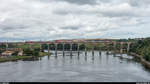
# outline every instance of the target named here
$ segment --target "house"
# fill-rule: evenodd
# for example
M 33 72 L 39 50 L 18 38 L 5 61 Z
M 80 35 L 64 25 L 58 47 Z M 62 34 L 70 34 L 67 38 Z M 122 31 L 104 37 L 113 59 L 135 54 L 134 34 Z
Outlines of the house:
M 13 56 L 11 55 L 15 52 L 11 51 L 6 51 L 1 54 L 3 56 Z
M 23 51 L 19 51 L 18 54 L 18 56 L 23 56 Z

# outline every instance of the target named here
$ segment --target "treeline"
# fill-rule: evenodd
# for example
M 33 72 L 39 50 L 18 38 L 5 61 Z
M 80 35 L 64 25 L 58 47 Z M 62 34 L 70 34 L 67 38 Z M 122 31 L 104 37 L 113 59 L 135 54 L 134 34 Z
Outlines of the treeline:
M 150 38 L 144 38 L 146 39 L 138 40 L 133 44 L 132 43 L 131 50 L 130 51 L 142 56 L 143 56 L 144 59 L 148 61 L 150 61 Z
M 115 41 L 122 42 L 126 42 L 128 41 L 133 42 L 135 43 L 131 44 L 130 52 L 133 52 L 142 56 L 144 56 L 142 57 L 148 61 L 150 61 L 150 38 L 142 38 L 141 40 L 137 39 L 123 39 L 117 40 Z M 32 49 L 31 46 L 28 44 L 23 45 L 25 46 L 17 46 L 17 48 L 23 48 L 24 54 L 27 56 L 32 56 L 30 55 L 39 56 L 41 54 L 40 50 L 40 46 L 41 45 L 37 44 L 32 45 Z M 101 44 L 100 47 L 101 45 L 101 50 L 106 50 L 108 48 L 109 50 L 113 50 L 113 44 L 110 44 L 109 46 L 105 44 Z M 85 47 L 85 44 L 81 44 L 80 46 L 80 50 L 84 50 L 86 46 L 87 50 L 91 50 L 93 46 L 93 44 L 87 44 Z M 42 51 L 48 49 L 48 45 L 46 44 L 43 44 L 42 47 Z M 57 50 L 61 50 L 63 49 L 63 45 L 62 44 L 58 44 L 57 46 Z M 73 44 L 72 47 L 73 50 L 77 50 L 78 45 L 77 44 Z M 55 50 L 55 46 L 54 44 L 50 44 L 49 47 L 50 45 L 50 50 Z M 70 50 L 70 46 L 69 44 L 65 44 L 65 50 Z M 99 50 L 99 46 L 98 44 L 94 44 L 94 50 Z M 120 46 L 120 44 L 117 44 L 116 47 L 116 48 L 119 52 Z M 9 44 L 9 47 L 11 48 L 15 47 L 11 44 Z M 0 45 L 1 48 L 5 48 L 5 45 Z M 127 47 L 126 43 L 125 45 L 122 46 L 126 49 Z M 4 51 L 0 51 L 1 54 Z
M 23 52 L 25 56 L 43 56 L 44 53 L 45 55 L 48 54 L 43 51 L 45 50 L 40 50 L 40 45 L 38 44 L 33 45 L 33 47 L 31 49 L 29 44 L 25 44 L 23 47 L 21 46 L 17 46 L 18 48 L 22 48 L 23 49 Z
M 33 45 L 31 49 L 29 44 L 25 44 L 24 46 L 20 45 L 19 44 L 16 48 L 21 48 L 23 51 L 23 55 L 26 56 L 40 56 L 47 55 L 46 51 L 45 53 L 43 49 L 41 51 L 40 49 L 40 45 L 38 44 Z M 6 49 L 5 45 L 1 45 L 0 47 L 4 49 L 2 50 L 0 50 L 0 54 L 5 51 L 5 47 Z M 19 52 L 20 51 L 16 51 L 11 55 L 16 56 L 17 56 Z M 15 48 L 12 44 L 9 44 L 9 48 Z

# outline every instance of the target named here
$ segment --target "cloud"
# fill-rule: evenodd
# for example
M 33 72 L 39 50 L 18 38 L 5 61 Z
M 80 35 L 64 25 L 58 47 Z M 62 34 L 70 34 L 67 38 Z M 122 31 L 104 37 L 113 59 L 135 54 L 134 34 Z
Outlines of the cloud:
M 71 4 L 84 5 L 88 4 L 89 5 L 93 5 L 97 4 L 97 1 L 99 0 L 31 0 L 34 1 L 38 1 L 46 3 L 44 2 L 48 3 L 53 2 L 66 2 Z
M 62 27 L 62 29 L 67 29 L 76 30 L 80 28 L 80 26 L 64 26 L 66 27 Z
M 61 1 L 65 1 L 71 3 L 82 5 L 85 4 L 96 4 L 96 1 L 98 0 L 58 0 Z
M 123 0 L 125 1 L 119 0 L 10 0 L 1 0 L 0 7 L 0 34 L 1 32 L 0 38 L 1 42 L 3 40 L 11 39 L 9 40 L 24 40 L 22 39 L 29 40 L 46 40 L 61 39 L 66 38 L 70 39 L 77 38 L 114 38 L 112 37 L 123 38 L 123 37 L 127 38 L 129 37 L 148 36 L 149 31 L 148 27 L 150 27 L 149 23 L 150 19 L 150 11 L 149 0 L 139 0 L 138 2 L 135 0 Z M 147 33 L 140 33 L 137 31 L 142 31 Z M 141 30 L 144 29 L 146 30 Z M 120 33 L 123 32 L 125 33 Z

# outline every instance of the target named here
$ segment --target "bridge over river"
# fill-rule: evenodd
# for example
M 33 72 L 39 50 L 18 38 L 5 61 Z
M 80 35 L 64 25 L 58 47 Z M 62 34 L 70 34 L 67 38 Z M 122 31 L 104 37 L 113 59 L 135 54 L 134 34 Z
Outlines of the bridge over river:
M 123 51 L 129 52 L 130 50 L 130 46 L 134 43 L 128 42 L 106 41 L 95 42 L 81 41 L 32 41 L 28 41 L 26 42 L 1 42 L 0 45 L 5 45 L 5 48 L 0 48 L 4 50 L 9 50 L 9 44 L 13 44 L 14 46 L 13 50 L 14 49 L 15 51 L 17 45 L 22 45 L 21 49 L 22 48 L 23 48 L 25 44 L 29 44 L 31 49 L 32 49 L 34 44 L 39 44 L 40 46 L 41 51 L 42 49 L 42 45 L 45 44 L 48 46 L 46 50 L 43 51 L 51 53 L 51 55 L 35 58 L 30 59 L 26 59 L 15 61 L 0 63 L 0 82 L 150 82 L 150 71 L 138 61 L 133 58 L 135 57 L 127 54 L 124 54 Z M 81 50 L 79 48 L 81 44 L 87 46 L 85 45 L 90 44 L 92 47 L 93 45 L 92 50 L 88 51 L 86 46 L 84 50 Z M 72 47 L 73 43 L 77 45 L 77 50 L 73 52 Z M 64 44 L 66 44 L 70 45 L 70 49 L 66 51 L 64 48 L 65 48 Z M 116 45 L 118 44 L 120 45 L 119 52 L 121 53 L 116 53 Z M 55 45 L 55 49 L 54 50 L 50 50 L 50 44 L 54 44 Z M 109 54 L 110 51 L 108 47 L 111 45 L 113 45 L 113 51 L 110 52 L 113 54 Z M 105 51 L 101 49 L 102 45 L 100 44 L 104 44 L 107 45 Z M 94 50 L 94 45 L 99 45 L 99 50 Z M 62 50 L 58 50 L 57 45 L 61 45 L 63 46 Z M 124 49 L 123 45 L 127 45 Z
M 55 54 L 57 57 L 57 53 L 58 49 L 57 51 L 58 47 L 58 44 L 61 44 L 62 46 L 63 57 L 65 54 L 65 44 L 69 44 L 70 46 L 70 56 L 72 56 L 72 45 L 75 44 L 77 45 L 77 51 L 79 56 L 80 50 L 80 46 L 82 43 L 85 47 L 85 54 L 87 57 L 87 44 L 90 44 L 92 47 L 92 55 L 94 55 L 94 46 L 97 45 L 99 46 L 99 55 L 101 55 L 101 45 L 104 44 L 106 45 L 107 53 L 109 53 L 109 46 L 112 45 L 113 45 L 113 54 L 117 53 L 116 52 L 116 45 L 119 44 L 120 46 L 120 54 L 122 54 L 125 49 L 127 53 L 128 53 L 130 49 L 130 45 L 134 43 L 128 42 L 120 42 L 108 40 L 93 41 L 89 41 L 75 40 L 76 41 L 70 40 L 69 41 L 63 40 L 60 41 L 58 40 L 54 41 L 34 41 L 18 42 L 0 42 L 0 45 L 4 45 L 6 46 L 5 49 L 3 49 L 0 47 L 1 50 L 6 50 L 6 52 L 9 48 L 8 44 L 10 44 L 14 45 L 14 49 L 13 47 L 14 50 L 18 49 L 16 47 L 17 45 L 21 45 L 22 47 L 21 46 L 22 50 L 25 44 L 29 44 L 31 49 L 33 49 L 34 45 L 33 47 L 34 44 L 38 44 L 40 45 L 40 49 L 42 52 L 42 46 L 43 44 L 47 44 L 48 48 L 47 46 L 47 49 L 50 54 L 51 49 L 50 51 L 50 45 L 53 44 L 55 45 Z M 128 46 L 124 49 L 123 45 L 127 45 Z

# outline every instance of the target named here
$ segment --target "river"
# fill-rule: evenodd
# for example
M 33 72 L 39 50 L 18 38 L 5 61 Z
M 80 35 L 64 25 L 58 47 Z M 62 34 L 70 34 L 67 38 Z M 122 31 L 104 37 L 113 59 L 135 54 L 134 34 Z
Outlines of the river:
M 54 53 L 50 56 L 45 56 L 38 59 L 32 60 L 19 60 L 17 61 L 0 63 L 0 82 L 150 82 L 150 71 L 143 66 L 140 62 L 134 61 L 134 57 L 126 54 L 122 54 L 123 58 L 120 58 L 119 54 L 116 56 L 110 55 L 106 55 L 106 51 L 103 51 L 101 56 L 99 56 L 99 52 L 95 50 L 94 56 L 92 56 L 92 52 L 90 51 L 87 52 L 87 56 L 86 57 L 84 52 L 81 52 L 79 57 L 76 51 L 73 51 L 73 55 L 71 58 L 69 51 L 67 51 L 66 50 L 64 58 L 62 55 L 62 51 L 58 51 L 58 56 L 56 57 Z

